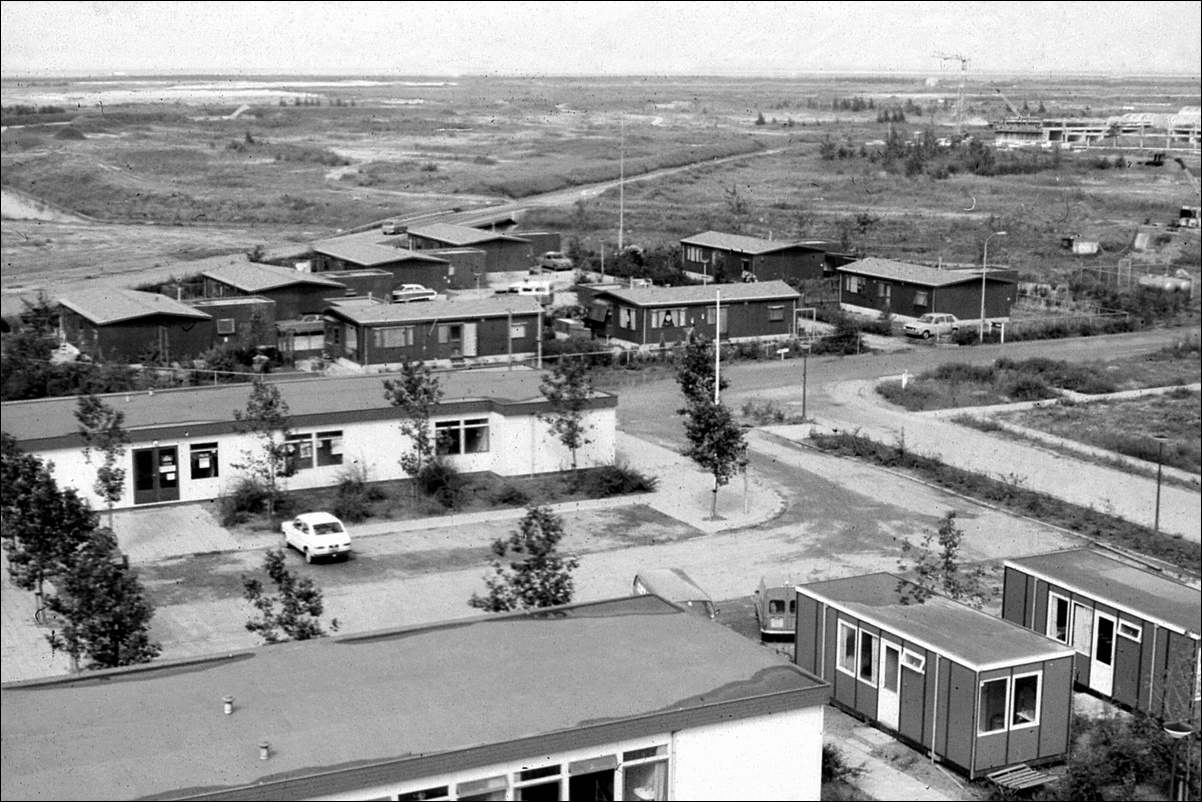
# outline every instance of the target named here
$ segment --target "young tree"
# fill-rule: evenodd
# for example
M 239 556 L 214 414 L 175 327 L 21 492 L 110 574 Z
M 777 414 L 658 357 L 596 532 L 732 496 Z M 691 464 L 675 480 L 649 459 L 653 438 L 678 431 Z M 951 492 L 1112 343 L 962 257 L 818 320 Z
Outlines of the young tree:
M 697 399 L 713 398 L 714 388 L 715 367 L 713 349 L 708 340 L 703 337 L 697 337 L 686 346 L 677 369 L 675 378 L 687 402 Z M 723 377 L 719 376 L 719 390 L 727 389 L 729 382 Z M 683 410 L 678 410 L 678 414 L 683 414 Z
M 412 477 L 417 478 L 437 457 L 437 439 L 430 421 L 433 412 L 443 395 L 439 379 L 427 365 L 416 361 L 404 363 L 399 379 L 384 380 L 385 396 L 393 406 L 398 408 L 406 415 L 399 425 L 400 431 L 412 442 L 412 451 L 401 456 L 400 463 L 403 470 Z
M 942 520 L 936 533 L 927 531 L 920 546 L 915 547 L 908 540 L 903 542 L 899 568 L 902 572 L 913 572 L 916 578 L 913 585 L 906 585 L 902 598 L 903 603 L 923 603 L 937 592 L 978 609 L 992 598 L 993 592 L 986 583 L 988 572 L 980 565 L 969 567 L 962 563 L 961 552 L 965 533 L 955 525 L 956 511 L 949 511 Z
M 540 390 L 550 403 L 552 415 L 538 417 L 548 424 L 558 437 L 561 443 L 571 451 L 573 472 L 578 471 L 577 452 L 580 447 L 591 442 L 586 436 L 591 427 L 584 422 L 584 411 L 593 390 L 588 362 L 585 358 L 564 356 L 559 359 L 550 373 L 544 379 L 540 386 Z
M 686 435 L 689 445 L 683 453 L 715 477 L 711 506 L 711 517 L 717 518 L 717 493 L 746 463 L 746 443 L 743 429 L 736 423 L 730 410 L 714 398 L 715 367 L 710 348 L 703 338 L 688 345 L 677 369 L 676 379 L 687 404 L 677 413 L 684 416 Z M 719 390 L 725 389 L 729 382 L 718 375 Z
M 254 481 L 262 485 L 267 492 L 268 514 L 274 516 L 275 504 L 279 494 L 279 478 L 288 475 L 290 450 L 287 442 L 291 424 L 289 407 L 282 398 L 278 388 L 257 377 L 253 382 L 245 410 L 234 410 L 235 431 L 252 434 L 260 443 L 257 451 L 243 451 L 244 461 L 234 465 L 237 469 L 246 471 Z
M 125 452 L 125 445 L 130 441 L 122 425 L 126 416 L 123 411 L 113 409 L 93 394 L 79 396 L 75 416 L 80 425 L 79 430 L 85 442 L 84 453 L 85 459 L 90 463 L 93 448 L 101 454 L 102 461 L 97 470 L 97 476 L 94 486 L 95 492 L 104 499 L 108 512 L 108 529 L 113 527 L 113 506 L 124 494 L 126 470 L 116 465 Z
M 97 529 L 67 567 L 55 576 L 56 593 L 46 599 L 47 607 L 64 618 L 62 629 L 47 636 L 52 647 L 69 653 L 73 665 L 78 665 L 81 656 L 89 659 L 87 667 L 93 669 L 116 667 L 148 662 L 161 652 L 160 646 L 149 638 L 149 625 L 154 611 L 136 574 L 126 566 L 117 547 L 116 538 L 109 529 Z
M 95 516 L 86 502 L 72 489 L 60 490 L 51 472 L 51 467 L 32 455 L 24 453 L 7 432 L 0 435 L 0 482 L 4 492 L 0 496 L 0 534 L 8 561 L 8 570 L 17 587 L 43 594 L 45 580 L 58 574 L 71 564 L 76 554 L 90 539 L 97 526 Z
M 508 539 L 497 539 L 493 543 L 492 575 L 484 578 L 489 591 L 486 596 L 472 595 L 468 605 L 491 612 L 503 612 L 522 609 L 534 609 L 571 603 L 574 592 L 574 584 L 571 574 L 578 566 L 578 558 L 561 556 L 556 548 L 564 535 L 562 518 L 546 507 L 530 508 Z M 501 562 L 511 555 L 524 555 L 523 559 L 514 559 L 506 569 Z
M 277 587 L 276 595 L 265 595 L 262 581 L 242 574 L 243 596 L 260 612 L 260 617 L 246 621 L 246 629 L 262 636 L 267 644 L 290 640 L 304 640 L 326 636 L 319 619 L 324 610 L 323 595 L 310 578 L 299 578 L 286 568 L 284 550 L 268 550 L 264 560 L 264 570 Z M 338 631 L 337 619 L 332 619 L 331 628 Z

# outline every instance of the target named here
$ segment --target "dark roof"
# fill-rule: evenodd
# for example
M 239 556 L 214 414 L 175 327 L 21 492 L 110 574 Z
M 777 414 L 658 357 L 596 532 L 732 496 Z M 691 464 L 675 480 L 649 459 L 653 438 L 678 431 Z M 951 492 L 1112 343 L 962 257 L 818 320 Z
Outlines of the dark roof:
M 275 300 L 261 296 L 250 295 L 248 296 L 226 296 L 218 298 L 196 298 L 187 300 L 187 304 L 194 307 L 203 308 L 248 305 L 266 305 L 275 306 Z
M 851 273 L 932 287 L 947 286 L 972 281 L 981 282 L 981 270 L 958 270 L 942 269 L 879 258 L 871 257 L 851 262 L 835 269 L 839 272 Z M 991 280 L 1007 280 L 1000 276 L 990 275 Z
M 417 261 L 433 263 L 446 263 L 447 260 L 406 249 L 364 241 L 360 239 L 339 238 L 320 241 L 313 244 L 313 250 L 318 253 L 349 262 L 369 267 L 378 265 L 409 261 Z
M 942 596 L 932 596 L 923 603 L 904 603 L 917 586 L 893 574 L 878 573 L 799 586 L 798 592 L 821 600 L 857 618 L 924 646 L 976 671 L 1050 659 L 1071 657 L 1073 650 L 1013 623 L 1003 620 Z
M 205 271 L 201 275 L 247 292 L 254 293 L 293 285 L 302 284 L 342 288 L 342 284 L 330 278 L 281 266 L 245 262 L 219 266 Z
M 761 254 L 796 248 L 803 248 L 809 250 L 822 250 L 809 244 L 789 241 L 772 240 L 713 231 L 708 231 L 681 240 L 682 245 L 693 245 L 749 254 Z
M 605 288 L 598 291 L 596 296 L 610 296 L 636 306 L 661 306 L 679 304 L 712 304 L 720 290 L 722 302 L 761 300 L 786 300 L 800 298 L 799 293 L 783 281 L 772 281 L 728 284 L 690 285 L 675 287 L 621 288 Z
M 1202 595 L 1198 590 L 1157 573 L 1139 568 L 1089 549 L 1073 549 L 1006 561 L 1006 565 L 1115 607 L 1121 611 L 1151 620 L 1181 632 L 1198 634 L 1202 625 Z
M 409 230 L 409 235 L 446 243 L 458 247 L 499 240 L 526 243 L 530 241 L 516 236 L 464 226 L 445 223 L 433 223 L 425 225 L 411 226 Z
M 133 440 L 140 438 L 139 430 L 219 423 L 232 428 L 233 410 L 245 408 L 250 391 L 250 384 L 225 385 L 111 394 L 100 396 L 125 413 L 125 428 Z M 303 425 L 306 418 L 318 421 L 336 415 L 392 414 L 392 407 L 384 396 L 382 382 L 386 375 L 365 375 L 273 381 L 288 406 L 295 425 Z M 503 406 L 543 400 L 539 387 L 543 373 L 531 370 L 463 370 L 437 373 L 444 393 L 441 404 L 448 405 L 461 401 L 487 399 Z M 73 415 L 78 402 L 74 396 L 10 402 L 2 404 L 3 428 L 32 451 L 43 441 L 78 437 L 78 424 Z M 617 401 L 613 395 L 596 393 L 610 405 Z
M 829 686 L 734 632 L 652 596 L 642 596 L 520 614 L 488 616 L 430 626 L 280 644 L 203 659 L 6 685 L 2 688 L 3 797 L 9 799 L 133 798 L 218 793 L 234 798 L 310 798 L 378 783 L 431 776 L 436 772 L 484 766 L 499 746 L 527 738 L 530 758 L 676 730 L 826 704 Z M 259 741 L 270 742 L 270 760 L 259 760 Z M 223 714 L 222 698 L 234 696 L 234 713 Z
M 359 324 L 380 324 L 428 321 L 446 321 L 505 316 L 509 314 L 531 315 L 542 313 L 542 306 L 534 297 L 511 295 L 505 295 L 471 299 L 438 300 L 403 303 L 354 304 L 336 303 L 327 312 Z
M 84 294 L 60 299 L 61 305 L 98 325 L 106 325 L 150 316 L 167 315 L 199 320 L 210 320 L 210 315 L 160 294 L 124 289 L 113 288 L 91 290 Z

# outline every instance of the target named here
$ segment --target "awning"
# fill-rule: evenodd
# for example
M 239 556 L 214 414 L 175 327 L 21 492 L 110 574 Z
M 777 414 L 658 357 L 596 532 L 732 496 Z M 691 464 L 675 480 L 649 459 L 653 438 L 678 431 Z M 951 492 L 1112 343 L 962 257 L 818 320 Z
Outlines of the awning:
M 597 322 L 603 322 L 609 317 L 612 308 L 610 303 L 606 301 L 593 301 L 588 312 L 588 319 Z

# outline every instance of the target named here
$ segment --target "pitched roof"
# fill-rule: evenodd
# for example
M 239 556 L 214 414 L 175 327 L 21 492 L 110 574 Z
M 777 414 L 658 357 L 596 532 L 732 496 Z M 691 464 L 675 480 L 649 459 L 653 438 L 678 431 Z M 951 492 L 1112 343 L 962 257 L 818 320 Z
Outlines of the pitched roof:
M 498 240 L 525 243 L 531 241 L 517 236 L 446 223 L 433 223 L 424 225 L 409 227 L 409 235 L 446 243 L 455 246 L 463 246 Z
M 1071 656 L 1074 650 L 1020 626 L 939 595 L 932 596 L 923 603 L 913 603 L 911 595 L 918 586 L 893 574 L 877 573 L 798 586 L 798 592 L 822 600 L 860 619 L 938 652 L 977 671 L 992 668 Z
M 499 317 L 511 314 L 541 314 L 542 305 L 534 297 L 509 295 L 470 299 L 420 301 L 405 303 L 365 303 L 352 305 L 338 302 L 329 311 L 358 324 L 461 320 L 469 318 Z
M 326 240 L 312 244 L 313 250 L 318 253 L 349 262 L 368 267 L 407 261 L 417 261 L 435 263 L 446 263 L 446 260 L 407 249 L 347 238 Z
M 212 319 L 210 315 L 161 294 L 114 288 L 92 290 L 85 294 L 60 299 L 62 305 L 98 325 L 103 325 L 157 315 L 168 315 L 200 320 Z
M 679 304 L 713 303 L 720 290 L 722 302 L 760 300 L 784 300 L 800 298 L 799 293 L 783 281 L 772 281 L 728 284 L 690 285 L 675 287 L 626 288 L 600 289 L 596 296 L 610 296 L 636 306 L 657 306 Z
M 1005 564 L 1114 606 L 1125 612 L 1156 620 L 1180 631 L 1198 633 L 1202 624 L 1202 595 L 1195 589 L 1164 576 L 1117 560 L 1089 549 L 1073 549 L 1010 560 Z
M 869 257 L 835 268 L 839 272 L 850 273 L 933 287 L 947 286 L 972 281 L 981 281 L 981 269 L 941 269 L 881 258 Z M 998 276 L 990 275 L 991 280 L 1009 280 Z M 992 267 L 989 272 L 993 273 Z
M 502 746 L 518 759 L 613 744 L 618 741 L 791 710 L 822 707 L 829 696 L 828 685 L 738 634 L 650 595 L 506 615 L 491 615 L 435 625 L 278 644 L 199 660 L 169 662 L 3 686 L 3 796 L 7 799 L 131 798 L 219 794 L 227 798 L 319 798 L 348 790 L 488 765 Z M 258 742 L 270 742 L 270 759 L 259 760 Z M 223 715 L 222 697 L 233 695 L 234 713 Z
M 692 245 L 751 254 L 763 254 L 798 247 L 814 250 L 821 250 L 809 244 L 791 241 L 771 240 L 741 235 L 712 231 L 708 231 L 681 240 L 682 245 Z
M 202 275 L 241 290 L 252 293 L 301 284 L 340 288 L 344 286 L 333 279 L 280 266 L 246 262 L 220 266 L 204 271 Z

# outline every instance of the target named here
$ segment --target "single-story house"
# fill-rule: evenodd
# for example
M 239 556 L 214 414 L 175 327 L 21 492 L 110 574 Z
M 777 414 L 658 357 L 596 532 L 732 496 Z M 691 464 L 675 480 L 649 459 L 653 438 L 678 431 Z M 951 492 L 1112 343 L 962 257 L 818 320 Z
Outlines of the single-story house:
M 486 265 L 488 254 L 483 250 L 475 248 L 447 248 L 423 251 L 424 255 L 447 260 L 447 286 L 451 289 L 478 289 L 488 286 Z
M 921 601 L 916 585 L 889 573 L 880 573 L 802 585 L 797 588 L 796 664 L 832 684 L 832 703 L 963 770 L 972 779 L 1019 763 L 1038 764 L 1063 760 L 1069 752 L 1069 728 L 1072 711 L 1072 649 L 938 594 Z
M 1187 719 L 1196 708 L 1202 684 L 1202 593 L 1167 577 L 1089 549 L 1074 549 L 1005 561 L 1003 617 L 1076 650 L 1075 677 L 1077 685 L 1113 702 L 1167 720 Z
M 950 313 L 962 320 L 981 320 L 982 270 L 942 269 L 880 258 L 870 257 L 835 268 L 840 278 L 840 304 L 843 309 L 854 313 L 876 315 L 887 312 L 902 320 L 916 319 L 927 313 Z M 993 321 L 1008 320 L 1018 293 L 1014 270 L 987 270 L 984 281 L 985 319 Z
M 387 301 L 391 296 L 392 291 L 398 286 L 394 275 L 386 270 L 372 269 L 341 271 L 333 275 L 326 274 L 328 278 L 333 278 L 345 287 L 345 295 L 378 298 Z
M 8 684 L 0 692 L 4 714 L 1 788 L 5 799 L 135 798 L 228 800 L 331 799 L 817 800 L 820 796 L 822 733 L 828 685 L 735 633 L 651 595 L 420 626 L 283 643 L 231 653 Z
M 713 231 L 708 231 L 681 240 L 683 270 L 730 281 L 747 280 L 788 280 L 803 281 L 823 278 L 827 270 L 824 248 L 797 242 L 767 239 Z
M 127 471 L 125 491 L 116 507 L 124 508 L 153 503 L 216 500 L 241 475 L 237 465 L 259 447 L 253 434 L 237 432 L 234 410 L 245 410 L 251 388 L 247 383 L 104 395 L 103 401 L 126 415 L 124 427 L 130 439 L 121 467 Z M 444 395 L 432 417 L 435 429 L 446 434 L 446 459 L 461 473 L 490 471 L 503 477 L 560 471 L 571 466 L 571 454 L 539 416 L 549 414 L 551 408 L 539 389 L 542 373 L 520 368 L 512 371 L 453 371 L 439 376 Z M 294 474 L 286 479 L 288 489 L 334 486 L 349 465 L 360 467 L 375 481 L 406 479 L 397 457 L 411 446 L 396 426 L 403 415 L 386 400 L 381 375 L 273 381 L 290 409 L 291 427 L 287 441 L 294 449 Z M 75 396 L 3 403 L 3 427 L 24 451 L 54 463 L 54 475 L 61 486 L 73 487 L 99 510 L 104 502 L 92 491 L 97 467 L 85 459 L 75 413 Z M 598 392 L 588 401 L 584 419 L 591 441 L 577 451 L 578 465 L 590 467 L 612 464 L 614 459 L 616 395 Z
M 259 296 L 230 296 L 232 297 L 188 300 L 188 305 L 213 317 L 214 344 L 227 345 L 244 348 L 276 345 L 277 339 L 275 323 L 275 301 Z
M 795 331 L 795 320 L 800 298 L 799 293 L 781 280 L 745 283 L 670 287 L 602 288 L 593 295 L 586 322 L 595 336 L 641 347 L 652 347 L 686 341 L 694 333 L 712 340 L 718 333 L 723 341 L 753 340 L 790 337 Z
M 514 235 L 445 223 L 431 223 L 409 227 L 408 232 L 409 247 L 416 251 L 469 247 L 486 251 L 485 272 L 525 271 L 532 265 L 534 257 L 530 240 Z
M 325 346 L 330 358 L 347 360 L 353 367 L 393 368 L 407 361 L 440 361 L 478 363 L 505 361 L 512 357 L 524 358 L 535 354 L 541 334 L 542 306 L 535 297 L 506 295 L 474 299 L 440 300 L 393 304 L 337 303 L 328 306 L 325 312 Z
M 391 274 L 392 284 L 383 295 L 387 297 L 393 289 L 405 283 L 417 283 L 441 293 L 450 286 L 450 262 L 442 257 L 371 241 L 368 237 L 379 239 L 378 231 L 364 234 L 328 239 L 313 244 L 313 272 L 318 273 L 336 273 L 327 277 L 342 281 L 341 271 L 383 270 Z
M 210 314 L 160 294 L 124 289 L 95 289 L 60 299 L 60 324 L 64 338 L 82 352 L 98 358 L 120 362 L 136 362 L 151 355 L 165 363 L 193 357 L 210 348 L 214 341 L 214 322 Z
M 215 267 L 202 272 L 205 288 L 204 293 L 207 298 L 254 295 L 270 298 L 276 303 L 276 320 L 298 319 L 306 314 L 322 313 L 327 299 L 346 295 L 346 286 L 329 277 L 280 266 L 246 262 L 240 262 Z

